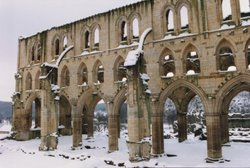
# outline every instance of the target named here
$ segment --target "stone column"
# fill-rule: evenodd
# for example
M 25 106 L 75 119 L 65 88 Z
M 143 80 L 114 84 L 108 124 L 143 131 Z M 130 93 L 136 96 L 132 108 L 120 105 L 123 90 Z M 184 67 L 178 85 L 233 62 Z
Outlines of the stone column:
M 178 112 L 177 115 L 178 128 L 178 132 L 179 142 L 183 142 L 183 141 L 187 140 L 187 122 L 186 113 L 184 112 Z
M 93 112 L 89 110 L 88 109 L 87 117 L 87 121 L 88 125 L 87 129 L 88 131 L 87 132 L 88 138 L 92 138 L 94 135 L 93 120 L 93 116 L 94 118 L 93 113 Z
M 152 123 L 152 154 L 154 154 L 155 155 L 164 153 L 164 146 L 163 129 L 163 114 L 158 112 L 157 109 L 159 105 L 159 101 L 158 100 L 153 98 L 151 101 L 151 111 L 152 117 L 151 115 Z
M 50 82 L 50 76 L 47 75 L 47 72 L 50 72 L 49 67 L 42 66 L 42 75 L 47 77 L 41 79 L 42 84 L 41 97 L 41 143 L 39 147 L 39 150 L 45 150 L 45 151 L 49 150 L 53 150 L 57 148 L 58 140 L 57 136 L 58 130 L 58 114 L 57 110 L 58 100 L 58 96 L 59 90 L 52 90 Z
M 221 118 L 221 139 L 222 143 L 226 143 L 229 142 L 229 133 L 228 118 L 228 114 L 226 113 L 222 113 Z
M 231 0 L 231 5 L 232 15 L 232 19 L 236 26 L 239 26 L 241 23 L 241 18 L 240 20 L 241 16 L 240 11 L 240 7 L 239 0 Z
M 216 161 L 222 158 L 221 138 L 221 120 L 220 113 L 218 112 L 214 112 L 216 102 L 215 98 L 211 98 L 209 99 L 209 103 L 208 110 L 209 110 L 206 114 L 206 118 L 207 136 L 207 147 L 208 159 L 214 161 Z
M 82 145 L 82 121 L 81 114 L 77 109 L 77 99 L 71 99 L 72 109 L 72 114 L 73 136 L 73 147 L 77 147 Z
M 127 144 L 129 151 L 129 157 L 130 161 L 136 161 L 140 160 L 149 159 L 150 157 L 150 143 L 147 141 L 143 141 L 144 135 L 143 130 L 144 132 L 143 123 L 143 116 L 142 99 L 143 91 L 143 87 L 142 82 L 139 76 L 140 65 L 136 65 L 135 67 L 131 67 L 127 70 L 128 82 L 127 106 L 128 112 L 128 133 L 129 141 L 128 139 Z M 141 59 L 139 62 L 142 61 Z
M 108 102 L 107 105 L 107 110 L 109 115 L 108 118 L 108 123 L 109 139 L 109 152 L 112 152 L 118 150 L 118 140 L 119 134 L 118 136 L 119 131 L 118 128 L 119 130 L 118 121 L 118 115 L 116 114 L 114 114 L 114 107 L 113 109 L 114 105 L 113 102 Z

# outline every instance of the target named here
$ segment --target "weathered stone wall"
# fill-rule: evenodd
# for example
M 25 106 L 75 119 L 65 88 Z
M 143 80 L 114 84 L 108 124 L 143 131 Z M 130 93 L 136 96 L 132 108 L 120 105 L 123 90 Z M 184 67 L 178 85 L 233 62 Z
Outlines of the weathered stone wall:
M 151 112 L 151 118 L 153 126 L 153 154 L 163 153 L 162 127 L 163 105 L 167 97 L 171 98 L 175 104 L 179 115 L 180 127 L 185 129 L 185 117 L 187 110 L 187 106 L 192 97 L 196 95 L 200 96 L 207 116 L 208 138 L 208 158 L 221 158 L 221 142 L 227 141 L 228 128 L 227 113 L 229 103 L 236 94 L 249 88 L 250 82 L 250 71 L 248 67 L 249 47 L 250 43 L 249 24 L 241 24 L 249 18 L 240 18 L 239 0 L 231 0 L 232 14 L 232 19 L 228 21 L 223 21 L 221 5 L 221 1 L 189 0 L 148 0 L 93 16 L 68 24 L 59 27 L 55 27 L 30 37 L 19 39 L 18 72 L 21 77 L 17 77 L 16 92 L 14 108 L 14 121 L 20 121 L 19 123 L 15 122 L 15 129 L 21 133 L 29 131 L 29 127 L 23 130 L 22 125 L 28 125 L 28 119 L 20 120 L 29 114 L 25 113 L 35 98 L 42 98 L 39 86 L 41 70 L 41 65 L 46 62 L 54 65 L 62 51 L 69 46 L 74 46 L 64 56 L 59 66 L 56 70 L 58 74 L 58 84 L 60 88 L 60 96 L 64 96 L 72 107 L 72 115 L 74 119 L 73 133 L 77 134 L 74 147 L 80 142 L 79 137 L 82 120 L 78 119 L 84 108 L 88 113 L 88 118 L 92 120 L 94 107 L 99 100 L 103 98 L 108 107 L 110 116 L 109 121 L 118 122 L 119 109 L 118 105 L 126 99 L 125 94 L 126 84 L 115 81 L 118 66 L 115 64 L 121 60 L 125 60 L 128 52 L 137 47 L 133 42 L 133 19 L 137 17 L 139 24 L 139 34 L 151 27 L 152 31 L 147 38 L 144 47 L 144 57 L 146 72 L 150 76 L 149 87 L 152 93 Z M 236 69 L 232 71 L 223 71 L 219 69 L 220 52 L 223 47 L 230 48 L 231 53 Z M 174 77 L 166 77 L 162 70 L 164 66 L 164 57 L 168 55 L 172 55 L 174 64 Z M 189 54 L 195 52 L 199 61 L 198 72 L 187 76 L 188 60 L 192 59 Z M 112 123 L 109 129 L 112 133 L 110 140 L 110 150 L 118 149 L 117 124 Z M 87 66 L 87 87 L 78 82 L 79 74 L 79 68 L 82 63 Z M 181 27 L 181 19 L 180 10 L 184 5 L 188 11 L 188 27 Z M 104 69 L 104 82 L 97 85 L 96 72 L 100 62 Z M 62 87 L 62 81 L 64 80 L 63 71 L 67 66 L 69 72 L 70 82 L 69 86 Z M 32 46 L 40 46 L 40 60 L 32 60 Z M 174 29 L 170 31 L 167 26 L 169 9 L 173 12 L 174 24 Z M 125 41 L 120 39 L 122 32 L 121 27 L 123 22 L 127 22 L 127 37 Z M 99 46 L 94 46 L 94 36 L 96 28 L 100 29 Z M 85 48 L 86 30 L 90 33 L 89 48 Z M 27 90 L 27 85 L 29 84 L 28 73 L 32 78 L 32 88 Z M 57 39 L 59 42 L 59 55 L 55 55 Z M 179 132 L 184 140 L 186 136 L 185 131 Z M 67 47 L 63 46 L 65 36 L 67 39 Z M 19 139 L 27 139 L 27 135 Z M 73 106 L 72 101 L 77 102 Z

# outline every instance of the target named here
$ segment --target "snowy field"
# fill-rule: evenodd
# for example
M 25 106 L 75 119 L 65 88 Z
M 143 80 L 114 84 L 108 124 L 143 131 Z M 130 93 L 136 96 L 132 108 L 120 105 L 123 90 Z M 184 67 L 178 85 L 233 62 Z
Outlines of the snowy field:
M 72 136 L 59 137 L 59 141 L 58 150 L 45 152 L 38 151 L 38 147 L 40 143 L 39 139 L 20 142 L 21 141 L 5 140 L 0 140 L 0 168 L 47 168 L 51 167 L 56 168 L 89 168 L 120 167 L 250 167 L 250 143 L 238 143 L 232 142 L 227 146 L 223 146 L 223 154 L 225 161 L 222 163 L 206 163 L 205 159 L 207 155 L 206 146 L 206 141 L 201 141 L 189 136 L 188 140 L 182 143 L 178 143 L 176 139 L 165 139 L 165 149 L 166 153 L 156 158 L 152 158 L 151 160 L 137 163 L 130 163 L 128 159 L 128 151 L 126 145 L 126 133 L 123 131 L 119 140 L 119 151 L 112 153 L 107 153 L 108 145 L 108 138 L 106 133 L 97 133 L 93 139 L 89 139 L 83 134 L 83 145 L 81 148 L 74 150 L 71 149 L 72 140 Z M 0 125 L 0 131 L 9 130 L 11 125 Z M 7 134 L 0 134 L 0 139 L 4 138 Z M 111 161 L 113 162 L 113 166 L 106 164 Z M 170 158 L 169 154 L 175 156 Z

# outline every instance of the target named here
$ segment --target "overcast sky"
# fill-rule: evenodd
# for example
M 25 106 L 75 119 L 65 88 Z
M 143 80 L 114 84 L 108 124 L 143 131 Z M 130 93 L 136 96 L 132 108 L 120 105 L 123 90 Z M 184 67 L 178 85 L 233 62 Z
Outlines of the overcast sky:
M 59 26 L 68 23 L 93 15 L 98 13 L 107 11 L 117 7 L 123 6 L 132 3 L 137 2 L 142 0 L 0 0 L 0 100 L 7 101 L 11 101 L 11 97 L 15 89 L 15 82 L 14 75 L 16 71 L 17 65 L 18 37 L 22 36 L 26 37 L 37 33 L 55 26 Z

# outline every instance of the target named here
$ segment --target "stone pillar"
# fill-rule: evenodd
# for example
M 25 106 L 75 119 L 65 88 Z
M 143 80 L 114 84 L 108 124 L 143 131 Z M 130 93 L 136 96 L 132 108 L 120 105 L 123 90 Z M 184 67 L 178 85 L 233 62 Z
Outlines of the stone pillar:
M 154 154 L 155 155 L 164 153 L 164 146 L 163 129 L 163 113 L 159 113 L 157 110 L 159 103 L 157 99 L 152 99 L 151 102 L 151 111 L 152 117 L 151 115 L 152 123 L 152 154 Z
M 39 147 L 39 150 L 43 150 L 45 151 L 49 150 L 53 150 L 57 148 L 58 140 L 57 136 L 58 130 L 58 113 L 57 109 L 58 103 L 58 96 L 59 90 L 56 89 L 52 91 L 52 88 L 50 82 L 50 78 L 51 77 L 46 74 L 51 70 L 47 69 L 49 68 L 44 66 L 42 68 L 42 75 L 47 77 L 41 79 L 42 86 L 41 95 L 41 143 Z
M 82 121 L 81 114 L 77 109 L 77 99 L 71 99 L 72 109 L 72 117 L 73 133 L 73 147 L 77 147 L 82 145 Z
M 129 151 L 129 157 L 130 161 L 136 161 L 148 159 L 150 158 L 150 150 L 151 146 L 149 142 L 147 141 L 143 141 L 144 135 L 143 130 L 144 132 L 143 123 L 143 113 L 142 102 L 143 88 L 142 82 L 139 76 L 140 69 L 140 65 L 138 65 L 134 67 L 130 67 L 127 71 L 128 81 L 127 110 L 128 108 L 128 133 L 129 141 L 128 139 L 127 144 Z
M 93 120 L 93 116 L 94 118 L 93 113 L 93 112 L 89 110 L 88 109 L 87 120 L 88 125 L 87 129 L 88 131 L 87 132 L 88 138 L 92 138 L 94 135 Z
M 207 147 L 208 159 L 213 161 L 217 161 L 222 158 L 221 138 L 221 120 L 220 113 L 218 112 L 214 112 L 216 108 L 215 107 L 215 98 L 211 98 L 209 99 L 209 103 L 208 110 L 209 110 L 206 114 L 206 118 L 207 136 Z
M 178 128 L 178 132 L 179 142 L 183 142 L 183 141 L 187 140 L 187 122 L 186 113 L 182 112 L 178 112 L 177 115 Z
M 232 19 L 236 26 L 239 26 L 241 24 L 241 20 L 240 7 L 239 0 L 231 0 L 231 5 L 232 15 Z
M 229 142 L 229 133 L 228 118 L 228 114 L 226 113 L 222 113 L 221 118 L 221 139 L 222 143 L 226 143 Z

